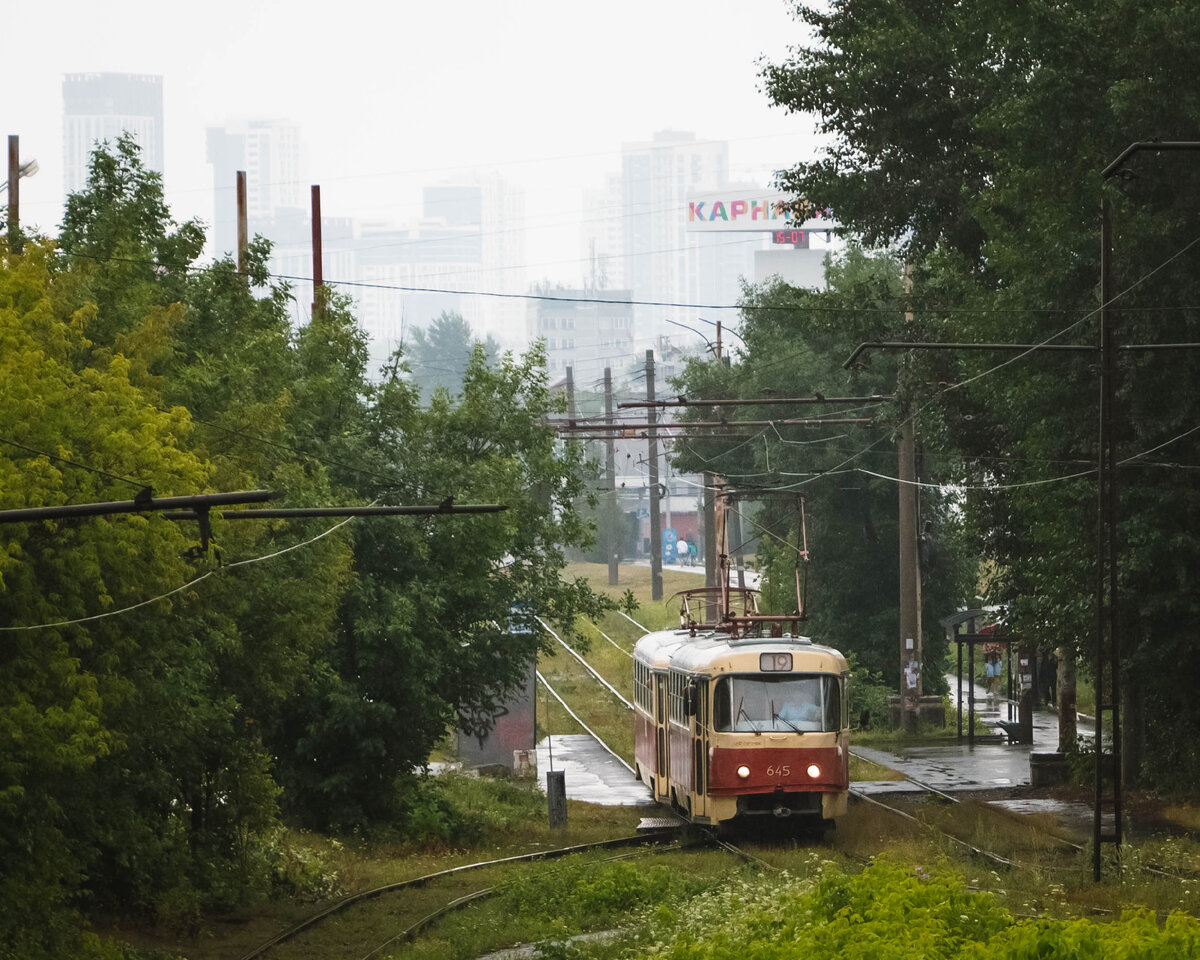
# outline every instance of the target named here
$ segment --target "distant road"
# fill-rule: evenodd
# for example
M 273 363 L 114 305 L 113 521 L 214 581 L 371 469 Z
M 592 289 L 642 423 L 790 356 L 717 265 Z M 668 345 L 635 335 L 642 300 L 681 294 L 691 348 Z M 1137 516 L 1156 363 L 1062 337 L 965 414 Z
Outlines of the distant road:
M 701 563 L 694 566 L 689 566 L 677 564 L 664 564 L 663 569 L 688 574 L 693 574 L 703 577 L 705 573 L 705 566 Z M 745 583 L 747 587 L 756 590 L 761 589 L 761 574 L 746 568 L 745 573 Z M 737 574 L 735 570 L 730 571 L 730 586 L 737 586 Z M 650 567 L 650 560 L 637 560 L 631 564 L 642 567 Z

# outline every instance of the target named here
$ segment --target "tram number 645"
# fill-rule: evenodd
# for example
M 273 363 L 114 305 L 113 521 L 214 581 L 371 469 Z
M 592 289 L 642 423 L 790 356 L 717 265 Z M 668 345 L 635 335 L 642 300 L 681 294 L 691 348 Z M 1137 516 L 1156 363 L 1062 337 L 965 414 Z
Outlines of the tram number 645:
M 790 765 L 785 764 L 781 765 L 767 765 L 766 772 L 767 777 L 785 777 L 790 776 Z

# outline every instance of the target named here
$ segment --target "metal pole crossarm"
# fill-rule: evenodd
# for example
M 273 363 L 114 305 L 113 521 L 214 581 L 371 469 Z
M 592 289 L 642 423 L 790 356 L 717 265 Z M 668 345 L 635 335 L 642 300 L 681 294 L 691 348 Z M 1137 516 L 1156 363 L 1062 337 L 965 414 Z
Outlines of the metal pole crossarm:
M 871 418 L 779 418 L 770 420 L 740 420 L 692 421 L 673 424 L 640 423 L 632 424 L 617 423 L 617 428 L 634 430 L 655 428 L 659 429 L 704 427 L 794 425 L 865 423 L 874 422 Z M 595 431 L 598 427 L 586 425 L 557 427 L 560 432 L 576 432 Z
M 1200 150 L 1200 141 L 1168 141 L 1148 140 L 1146 141 L 1136 141 L 1129 146 L 1113 161 L 1102 171 L 1102 179 L 1109 179 L 1118 172 L 1125 162 L 1134 154 L 1143 150 L 1159 151 Z
M 1077 344 L 1048 344 L 977 343 L 967 342 L 938 342 L 928 343 L 905 341 L 868 341 L 860 344 L 843 364 L 843 369 L 849 369 L 863 352 L 869 349 L 902 350 L 919 349 L 1003 350 L 1016 351 L 1046 350 L 1076 352 L 1097 352 L 1099 348 L 1095 345 Z
M 220 516 L 225 520 L 325 518 L 369 516 L 432 515 L 455 515 L 497 513 L 508 509 L 507 505 L 489 504 L 472 504 L 454 505 L 350 506 L 344 507 L 316 507 L 257 509 L 221 512 Z M 195 520 L 200 518 L 198 513 L 185 511 L 164 515 L 171 520 Z
M 746 439 L 759 435 L 755 433 L 706 433 L 700 434 L 672 433 L 658 436 L 663 441 L 676 439 L 689 440 L 731 439 Z M 584 436 L 572 435 L 572 439 L 585 441 L 616 440 L 646 440 L 649 436 L 648 430 L 610 433 L 601 432 Z
M 750 406 L 797 404 L 844 404 L 882 402 L 895 398 L 891 396 L 877 395 L 862 397 L 825 397 L 819 394 L 812 397 L 800 398 L 752 398 L 721 400 L 691 400 L 681 397 L 676 400 L 646 401 L 631 401 L 618 404 L 618 409 L 655 407 L 685 407 Z
M 86 517 L 183 509 L 202 510 L 217 506 L 264 502 L 277 497 L 276 493 L 266 490 L 254 490 L 225 493 L 158 498 L 154 498 L 147 493 L 133 500 L 17 509 L 0 511 L 0 523 L 6 523 Z

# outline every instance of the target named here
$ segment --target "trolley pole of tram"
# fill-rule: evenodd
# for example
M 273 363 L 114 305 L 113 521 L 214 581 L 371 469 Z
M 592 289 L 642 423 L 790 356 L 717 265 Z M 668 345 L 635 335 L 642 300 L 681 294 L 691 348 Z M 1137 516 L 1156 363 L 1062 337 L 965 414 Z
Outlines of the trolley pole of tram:
M 648 439 L 650 511 L 650 560 L 652 575 L 652 601 L 661 601 L 663 596 L 662 547 L 659 483 L 657 430 L 657 409 L 651 405 L 648 409 L 649 420 Z M 647 401 L 655 401 L 655 370 L 653 349 L 647 349 L 646 357 Z

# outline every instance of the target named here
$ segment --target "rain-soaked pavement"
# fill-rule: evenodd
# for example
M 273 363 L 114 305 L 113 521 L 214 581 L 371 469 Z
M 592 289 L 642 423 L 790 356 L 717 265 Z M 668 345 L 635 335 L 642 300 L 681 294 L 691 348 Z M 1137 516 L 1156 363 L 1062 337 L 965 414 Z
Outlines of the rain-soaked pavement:
M 652 805 L 653 801 L 648 788 L 634 777 L 633 773 L 603 748 L 589 734 L 557 735 L 543 739 L 537 746 L 537 770 L 542 789 L 546 790 L 546 775 L 549 770 L 563 771 L 567 799 L 606 805 Z
M 986 790 L 1021 786 L 1030 784 L 1030 753 L 1055 751 L 1058 747 L 1058 715 L 1049 711 L 1035 711 L 1033 721 L 1033 745 L 998 742 L 953 743 L 897 746 L 893 752 L 852 745 L 852 753 L 904 774 L 912 781 L 880 781 L 856 782 L 855 789 L 868 794 L 919 791 L 918 783 L 949 793 Z M 998 698 L 989 698 L 984 688 L 974 685 L 975 708 L 978 719 L 1000 733 L 998 721 L 1009 719 L 1008 703 Z M 956 704 L 956 680 L 952 675 L 949 679 L 951 708 Z M 964 686 L 963 699 L 967 699 L 968 691 Z M 964 709 L 963 726 L 968 722 Z

